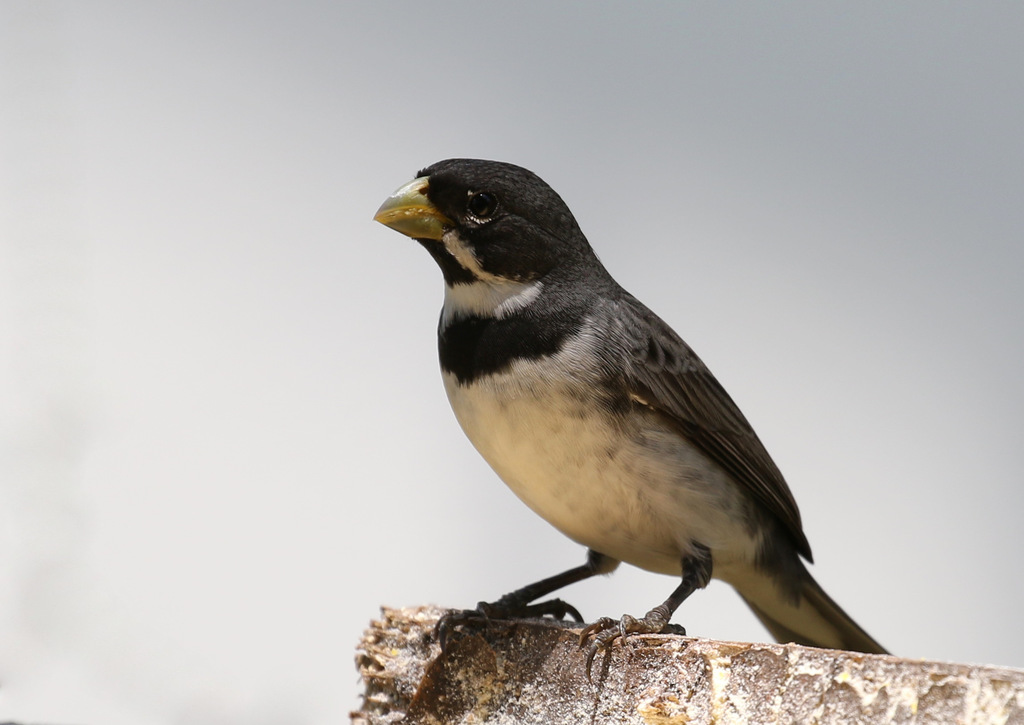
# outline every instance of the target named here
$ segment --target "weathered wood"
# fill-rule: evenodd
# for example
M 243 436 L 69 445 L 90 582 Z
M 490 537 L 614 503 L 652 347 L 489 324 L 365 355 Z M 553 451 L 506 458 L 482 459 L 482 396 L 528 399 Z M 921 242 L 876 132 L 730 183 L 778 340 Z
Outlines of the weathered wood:
M 595 661 L 592 682 L 586 679 L 583 654 L 577 646 L 579 627 L 544 620 L 501 622 L 469 627 L 452 637 L 443 655 L 432 632 L 442 610 L 434 608 L 384 609 L 382 619 L 371 624 L 358 648 L 357 662 L 365 687 L 363 708 L 351 717 L 360 725 L 395 723 L 636 723 L 667 725 L 718 723 L 960 723 L 967 725 L 1024 723 L 1024 670 L 915 660 L 787 645 L 723 642 L 670 635 L 634 636 Z

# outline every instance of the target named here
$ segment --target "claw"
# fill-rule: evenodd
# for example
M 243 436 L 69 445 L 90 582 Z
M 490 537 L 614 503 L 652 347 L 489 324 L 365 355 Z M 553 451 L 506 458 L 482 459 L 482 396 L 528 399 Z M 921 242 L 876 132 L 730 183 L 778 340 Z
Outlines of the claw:
M 611 647 L 616 639 L 626 639 L 629 635 L 666 633 L 685 634 L 685 629 L 680 626 L 668 623 L 668 612 L 661 607 L 656 607 L 642 619 L 637 619 L 628 614 L 624 615 L 617 621 L 607 617 L 601 618 L 584 628 L 580 633 L 579 642 L 580 648 L 587 647 L 585 666 L 588 682 L 592 679 L 592 665 L 599 651 L 604 650 L 610 654 Z
M 458 627 L 475 619 L 487 620 L 487 613 L 478 607 L 478 610 L 450 610 L 443 615 L 438 621 L 434 629 L 434 634 L 438 641 L 442 652 L 446 652 L 450 633 Z
M 588 682 L 592 682 L 592 668 L 593 662 L 599 650 L 599 648 L 596 642 L 593 642 L 590 646 L 587 652 L 585 665 L 585 669 Z
M 579 638 L 579 647 L 584 647 L 590 637 L 595 636 L 611 627 L 614 627 L 618 622 L 608 617 L 602 617 L 586 627 L 581 632 Z
M 579 609 L 576 608 L 567 602 L 564 602 L 560 599 L 552 599 L 551 602 L 558 602 L 561 606 L 560 613 L 558 614 L 551 612 L 552 616 L 554 616 L 556 620 L 564 620 L 566 614 L 572 617 L 573 622 L 583 625 L 583 614 L 581 614 Z
M 621 621 L 617 621 L 608 617 L 602 617 L 582 630 L 579 639 L 580 648 L 587 647 L 587 651 L 585 663 L 585 668 L 588 681 L 592 681 L 592 665 L 599 651 L 604 650 L 610 653 L 610 643 L 620 636 Z M 589 647 L 587 645 L 589 639 Z
M 479 602 L 475 610 L 451 610 L 442 615 L 435 626 L 434 633 L 440 645 L 442 652 L 446 651 L 447 644 L 451 634 L 461 626 L 475 622 L 487 623 L 493 620 L 506 620 L 549 616 L 561 621 L 570 615 L 577 623 L 583 623 L 583 617 L 575 607 L 560 599 L 554 599 L 534 604 L 526 604 L 516 599 L 505 596 L 493 603 Z

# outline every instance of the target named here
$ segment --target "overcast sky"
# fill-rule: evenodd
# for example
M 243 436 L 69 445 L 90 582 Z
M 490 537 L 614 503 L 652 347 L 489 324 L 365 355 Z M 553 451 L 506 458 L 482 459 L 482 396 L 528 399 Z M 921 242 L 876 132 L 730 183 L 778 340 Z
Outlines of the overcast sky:
M 694 345 L 752 422 L 796 493 L 822 585 L 876 638 L 899 655 L 1024 667 L 1023 580 L 1024 294 L 1024 6 L 1018 3 L 349 3 L 9 2 L 0 3 L 0 719 L 106 725 L 336 724 L 358 702 L 353 647 L 380 605 L 471 605 L 582 562 L 584 552 L 522 506 L 485 465 L 459 430 L 441 388 L 434 335 L 442 293 L 441 273 L 417 244 L 371 221 L 379 202 L 426 164 L 454 155 L 508 160 L 536 171 L 564 197 L 611 273 Z M 673 579 L 625 568 L 564 593 L 588 618 L 645 612 L 677 586 Z M 716 581 L 675 615 L 695 636 L 762 640 L 768 636 L 728 586 Z

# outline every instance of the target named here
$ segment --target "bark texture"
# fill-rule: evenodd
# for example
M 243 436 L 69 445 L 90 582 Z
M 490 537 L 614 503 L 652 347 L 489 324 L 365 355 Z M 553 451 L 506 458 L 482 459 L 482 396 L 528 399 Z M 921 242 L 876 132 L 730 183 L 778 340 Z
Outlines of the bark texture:
M 359 646 L 356 661 L 365 687 L 363 708 L 351 716 L 358 725 L 393 723 L 637 723 L 667 725 L 718 723 L 941 723 L 985 724 L 1024 723 L 1024 670 L 915 660 L 785 645 L 723 642 L 670 635 L 634 636 L 595 659 L 592 682 L 585 677 L 583 652 L 577 646 L 579 627 L 550 621 L 496 621 L 463 629 L 451 638 L 446 652 L 442 654 L 432 630 L 443 610 L 427 608 L 383 609 L 381 620 L 372 622 Z

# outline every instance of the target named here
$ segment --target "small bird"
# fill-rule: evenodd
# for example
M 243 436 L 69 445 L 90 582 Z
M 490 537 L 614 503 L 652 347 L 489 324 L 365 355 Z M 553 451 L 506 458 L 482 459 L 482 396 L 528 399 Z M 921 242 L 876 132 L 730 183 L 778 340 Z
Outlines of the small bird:
M 623 561 L 647 570 L 681 577 L 679 587 L 643 617 L 602 618 L 582 630 L 580 645 L 588 648 L 587 675 L 597 652 L 628 635 L 679 631 L 669 620 L 682 602 L 714 576 L 732 585 L 777 641 L 873 653 L 886 652 L 818 586 L 801 559 L 813 560 L 793 493 L 739 408 L 691 348 L 663 321 L 616 282 L 601 264 L 565 202 L 532 171 L 504 162 L 451 158 L 428 167 L 386 199 L 375 215 L 377 221 L 420 242 L 439 265 L 446 285 L 438 330 L 440 363 L 447 395 L 458 422 L 479 453 L 521 500 L 565 535 L 588 548 L 587 563 L 442 620 L 442 629 L 474 619 L 548 615 L 582 617 L 564 601 L 533 602 L 565 586 L 613 570 Z

